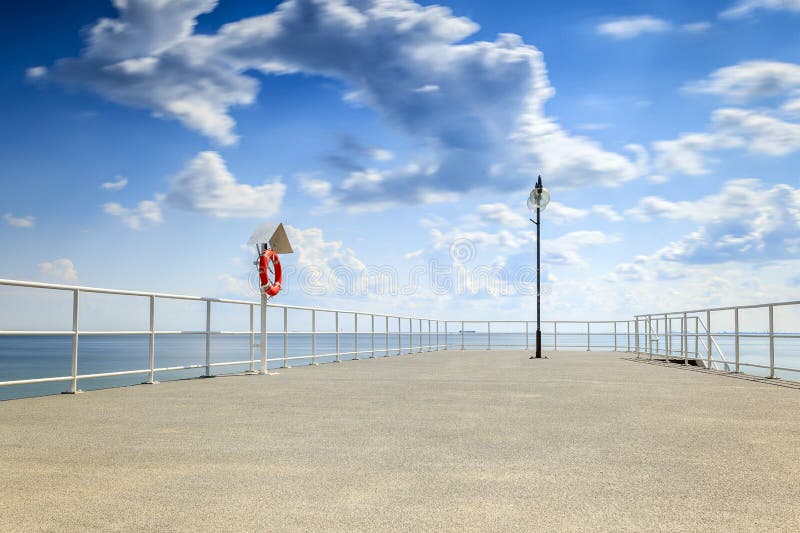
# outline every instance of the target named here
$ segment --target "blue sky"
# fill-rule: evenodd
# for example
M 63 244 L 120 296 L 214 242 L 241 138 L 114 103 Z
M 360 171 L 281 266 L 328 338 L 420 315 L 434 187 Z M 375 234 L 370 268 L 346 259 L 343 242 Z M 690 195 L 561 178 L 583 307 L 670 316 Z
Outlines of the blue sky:
M 265 2 L 197 0 L 95 0 L 76 3 L 30 1 L 7 7 L 1 21 L 3 68 L 0 72 L 0 188 L 0 277 L 249 298 L 252 251 L 243 245 L 259 222 L 285 221 L 298 253 L 283 259 L 290 271 L 281 302 L 426 314 L 451 318 L 519 318 L 535 316 L 530 271 L 536 244 L 524 201 L 539 172 L 555 203 L 543 214 L 545 309 L 551 318 L 625 318 L 635 312 L 790 299 L 797 294 L 800 247 L 800 4 L 794 0 L 755 0 L 708 2 L 431 2 L 352 0 Z

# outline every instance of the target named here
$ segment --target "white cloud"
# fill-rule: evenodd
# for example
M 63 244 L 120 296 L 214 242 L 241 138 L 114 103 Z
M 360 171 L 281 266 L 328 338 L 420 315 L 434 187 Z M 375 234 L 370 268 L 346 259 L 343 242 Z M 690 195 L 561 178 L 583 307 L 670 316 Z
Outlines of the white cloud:
M 792 100 L 787 101 L 781 108 L 781 110 L 788 115 L 800 117 L 800 97 Z
M 53 261 L 40 263 L 38 266 L 41 276 L 48 281 L 53 281 L 70 283 L 74 283 L 78 281 L 78 274 L 72 261 L 66 258 L 61 258 Z
M 618 39 L 630 39 L 646 33 L 660 33 L 668 31 L 672 29 L 672 24 L 665 20 L 647 15 L 638 16 L 622 17 L 606 21 L 597 25 L 596 30 L 598 34 L 609 36 Z
M 727 9 L 720 13 L 720 17 L 732 19 L 746 17 L 759 10 L 778 11 L 800 12 L 800 0 L 739 0 L 733 4 Z
M 688 83 L 684 87 L 685 91 L 722 96 L 736 102 L 744 102 L 783 95 L 791 90 L 800 89 L 800 64 L 772 61 L 745 61 L 732 66 L 725 67 L 714 71 L 705 79 Z
M 745 142 L 741 139 L 720 133 L 692 133 L 681 135 L 677 140 L 659 141 L 652 143 L 655 154 L 655 166 L 663 173 L 680 173 L 688 175 L 701 175 L 709 173 L 708 164 L 708 158 L 704 153 L 725 149 L 740 147 Z
M 316 198 L 325 198 L 329 196 L 333 185 L 328 181 L 314 178 L 309 176 L 302 175 L 297 178 L 299 178 L 300 188 L 307 194 Z
M 711 161 L 707 153 L 737 148 L 745 148 L 751 153 L 772 156 L 782 156 L 800 150 L 800 124 L 787 122 L 775 117 L 755 111 L 733 108 L 724 108 L 713 111 L 711 119 L 710 133 L 698 133 L 684 134 L 674 140 L 653 142 L 653 148 L 656 154 L 655 165 L 661 172 L 668 173 L 676 172 L 691 175 L 701 175 L 710 173 L 708 166 Z
M 41 66 L 37 66 L 26 69 L 26 78 L 30 81 L 38 81 L 43 79 L 47 77 L 48 71 L 47 67 Z
M 706 31 L 712 27 L 711 23 L 707 22 L 697 22 L 684 24 L 681 27 L 682 30 L 692 33 L 701 33 Z
M 32 216 L 14 217 L 12 213 L 5 213 L 3 216 L 4 219 L 9 226 L 19 228 L 31 228 L 35 226 L 35 217 Z
M 530 224 L 529 220 L 518 213 L 505 203 L 492 203 L 490 204 L 483 204 L 478 206 L 478 211 L 482 218 L 488 221 L 497 223 L 503 226 L 514 228 L 521 228 L 526 227 Z
M 557 224 L 568 223 L 585 218 L 590 214 L 590 210 L 570 207 L 556 201 L 551 201 L 546 210 L 546 214 L 543 215 L 548 222 L 553 222 Z
M 259 84 L 252 71 L 272 76 L 296 71 L 340 80 L 362 105 L 371 107 L 390 125 L 421 145 L 410 161 L 383 171 L 382 179 L 363 190 L 345 185 L 332 192 L 333 201 L 356 211 L 417 202 L 450 201 L 461 192 L 483 188 L 498 160 L 508 163 L 503 179 L 508 185 L 520 182 L 532 166 L 549 170 L 548 179 L 566 187 L 591 183 L 614 185 L 642 175 L 643 150 L 637 147 L 636 160 L 608 151 L 586 137 L 573 137 L 543 112 L 544 103 L 553 96 L 541 52 L 515 35 L 502 34 L 494 41 L 465 41 L 480 29 L 477 24 L 441 6 L 422 6 L 410 0 L 346 2 L 342 1 L 286 0 L 274 12 L 225 24 L 215 34 L 194 34 L 195 18 L 214 9 L 215 0 L 168 2 L 160 0 L 129 0 L 117 3 L 118 17 L 101 19 L 88 29 L 86 46 L 80 57 L 60 60 L 51 68 L 54 79 L 87 87 L 111 101 L 151 111 L 154 115 L 177 120 L 225 145 L 237 140 L 231 108 L 254 102 Z M 380 162 L 388 159 L 387 153 L 373 153 Z
M 121 176 L 115 176 L 111 181 L 102 183 L 101 186 L 102 189 L 112 191 L 118 191 L 124 188 L 128 183 L 128 178 Z
M 774 156 L 782 156 L 800 149 L 800 124 L 791 123 L 754 111 L 739 109 L 719 109 L 712 114 L 712 122 L 717 129 L 730 136 L 738 136 L 746 140 L 748 151 L 760 154 Z
M 527 230 L 514 232 L 504 229 L 494 232 L 480 230 L 468 231 L 457 228 L 444 232 L 437 228 L 433 228 L 429 231 L 433 250 L 449 250 L 454 261 L 460 263 L 462 255 L 470 260 L 480 253 L 488 254 L 492 257 L 504 257 L 520 253 L 536 242 L 536 231 Z M 585 264 L 580 252 L 584 247 L 611 244 L 619 241 L 619 235 L 609 235 L 603 232 L 582 230 L 568 233 L 555 238 L 542 240 L 542 261 L 550 265 L 575 266 L 584 266 Z
M 393 160 L 394 154 L 389 150 L 378 148 L 370 148 L 370 154 L 373 159 L 378 162 Z
M 405 260 L 409 260 L 417 258 L 422 256 L 424 252 L 424 249 L 417 249 L 419 250 L 412 251 L 404 254 L 403 257 Z
M 152 226 L 160 224 L 162 221 L 161 201 L 163 200 L 163 196 L 158 195 L 155 200 L 148 200 L 139 202 L 134 208 L 127 208 L 118 203 L 110 202 L 103 205 L 103 210 L 106 214 L 120 218 L 123 223 L 130 228 L 135 230 L 139 230 L 148 225 Z
M 677 220 L 685 220 L 700 223 L 698 229 L 667 245 L 651 256 L 643 256 L 637 263 L 666 261 L 690 263 L 712 263 L 728 261 L 751 261 L 759 259 L 780 259 L 800 256 L 800 248 L 797 244 L 797 236 L 800 232 L 800 190 L 787 185 L 776 185 L 769 188 L 756 178 L 727 181 L 719 193 L 691 201 L 672 201 L 654 196 L 643 198 L 636 207 L 626 213 L 640 221 L 649 221 L 656 217 Z M 623 269 L 634 269 L 628 263 Z
M 595 205 L 585 209 L 571 207 L 556 201 L 551 201 L 542 216 L 548 223 L 563 224 L 577 221 L 594 214 L 615 222 L 624 219 L 609 205 Z M 477 206 L 480 217 L 477 222 L 486 221 L 493 222 L 508 228 L 531 228 L 531 223 L 527 217 L 523 216 L 506 204 L 498 202 L 498 203 L 484 204 Z
M 596 214 L 604 217 L 608 220 L 612 222 L 617 222 L 625 220 L 613 207 L 609 205 L 602 204 L 600 205 L 596 205 L 591 208 L 591 211 Z
M 223 159 L 217 152 L 207 151 L 200 153 L 186 165 L 184 169 L 170 179 L 170 188 L 165 200 L 170 204 L 183 209 L 212 215 L 221 218 L 266 218 L 274 215 L 280 210 L 286 186 L 277 179 L 271 183 L 255 186 L 239 183 L 227 168 Z
M 607 129 L 611 127 L 611 125 L 607 123 L 581 123 L 576 126 L 576 129 L 584 131 L 598 131 Z

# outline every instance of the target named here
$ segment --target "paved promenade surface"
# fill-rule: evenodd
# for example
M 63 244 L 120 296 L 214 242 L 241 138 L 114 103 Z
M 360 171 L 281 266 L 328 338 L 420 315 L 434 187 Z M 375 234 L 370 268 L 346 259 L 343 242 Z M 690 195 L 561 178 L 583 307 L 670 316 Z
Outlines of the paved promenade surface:
M 624 360 L 625 354 L 559 352 L 547 360 L 530 361 L 524 352 L 463 352 L 452 351 L 281 370 L 278 376 L 231 376 L 0 403 L 0 531 L 158 530 L 209 531 L 372 531 L 717 530 L 800 531 L 800 390 L 685 369 Z

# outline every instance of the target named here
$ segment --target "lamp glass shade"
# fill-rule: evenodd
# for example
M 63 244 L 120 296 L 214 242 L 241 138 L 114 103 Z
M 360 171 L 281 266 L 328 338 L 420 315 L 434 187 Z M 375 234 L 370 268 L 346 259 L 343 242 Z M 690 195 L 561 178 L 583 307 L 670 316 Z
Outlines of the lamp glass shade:
M 538 208 L 543 211 L 546 208 L 550 201 L 550 195 L 549 191 L 545 187 L 540 190 L 538 188 L 534 188 L 531 192 L 527 201 L 527 205 L 529 209 L 533 211 Z

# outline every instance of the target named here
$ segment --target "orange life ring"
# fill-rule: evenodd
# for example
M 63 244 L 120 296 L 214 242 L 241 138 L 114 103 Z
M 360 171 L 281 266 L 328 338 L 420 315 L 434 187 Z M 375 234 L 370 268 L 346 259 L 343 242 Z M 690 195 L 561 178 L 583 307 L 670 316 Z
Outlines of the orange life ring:
M 274 297 L 280 292 L 282 280 L 282 268 L 277 254 L 274 250 L 268 249 L 260 256 L 258 269 L 261 287 L 267 296 Z M 268 265 L 271 261 L 274 268 L 274 279 L 270 280 Z

